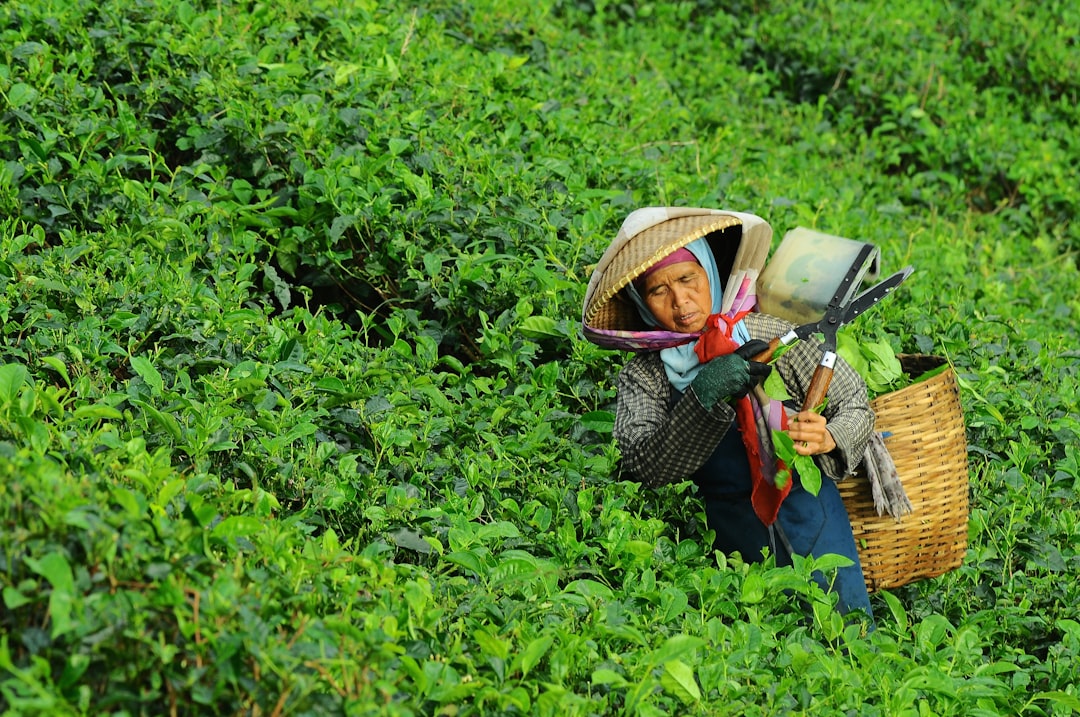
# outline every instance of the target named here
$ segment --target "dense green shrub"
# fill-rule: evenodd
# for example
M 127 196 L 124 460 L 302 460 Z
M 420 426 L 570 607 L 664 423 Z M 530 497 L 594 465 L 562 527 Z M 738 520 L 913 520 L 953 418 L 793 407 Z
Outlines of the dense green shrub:
M 870 3 L 777 3 L 748 23 L 743 65 L 766 71 L 777 92 L 799 103 L 821 103 L 831 120 L 869 135 L 877 167 L 916 180 L 900 191 L 903 202 L 932 207 L 959 193 L 977 212 L 1003 212 L 1017 230 L 1066 240 L 1071 250 L 1077 247 L 1077 229 L 1071 224 L 1079 206 L 1075 183 L 1065 179 L 1076 170 L 1080 155 L 1071 128 L 1077 122 L 1077 55 L 1071 29 L 1080 18 L 1066 3 L 1026 4 L 1005 10 L 996 4 L 927 5 L 916 12 L 893 15 Z

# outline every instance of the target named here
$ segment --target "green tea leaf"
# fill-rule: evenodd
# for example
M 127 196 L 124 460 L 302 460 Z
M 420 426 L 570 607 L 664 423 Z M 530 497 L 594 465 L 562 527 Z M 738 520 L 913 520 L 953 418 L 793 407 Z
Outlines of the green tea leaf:
M 580 579 L 571 582 L 564 588 L 564 592 L 569 592 L 576 593 L 588 598 L 597 598 L 603 600 L 610 600 L 614 598 L 614 593 L 611 588 L 603 584 L 593 580 L 585 579 Z
M 786 401 L 792 398 L 782 377 L 779 372 L 774 370 L 768 375 L 763 383 L 763 389 L 770 398 L 777 401 Z
M 284 443 L 290 444 L 303 437 L 314 434 L 318 429 L 314 424 L 305 422 L 297 425 L 290 429 L 283 437 Z
M 439 275 L 443 266 L 443 255 L 427 251 L 424 255 L 422 260 L 427 276 L 433 279 Z
M 553 643 L 554 639 L 551 635 L 544 635 L 529 642 L 529 643 L 521 653 L 519 659 L 519 667 L 524 678 L 537 665 L 550 648 Z
M 149 359 L 143 356 L 135 356 L 130 359 L 130 363 L 132 368 L 143 380 L 150 388 L 152 396 L 162 396 L 164 389 L 164 383 L 161 375 Z
M 902 371 L 901 366 L 891 346 L 886 341 L 876 341 L 874 342 L 865 342 L 861 344 L 861 352 L 867 359 L 872 364 L 876 363 L 880 366 L 879 370 L 886 374 L 890 374 L 894 373 L 898 376 Z
M 869 365 L 867 360 L 863 354 L 859 343 L 855 338 L 845 331 L 841 330 L 837 335 L 837 346 L 836 353 L 858 373 L 864 380 L 869 371 Z
M 434 547 L 418 533 L 406 528 L 401 528 L 390 533 L 389 537 L 396 546 L 424 554 L 428 554 L 434 552 Z
M 315 386 L 316 390 L 331 393 L 344 393 L 348 390 L 346 384 L 339 378 L 327 376 L 319 379 Z
M 756 604 L 762 601 L 765 597 L 766 585 L 763 577 L 760 573 L 752 572 L 746 575 L 742 583 L 741 596 L 741 602 L 748 604 Z
M 5 364 L 0 367 L 0 403 L 6 404 L 15 402 L 19 395 L 23 385 L 29 382 L 29 373 L 25 367 L 20 364 Z
M 18 416 L 16 422 L 23 434 L 29 441 L 31 447 L 42 456 L 47 452 L 51 439 L 50 431 L 45 424 L 27 415 L 27 411 L 23 411 L 23 415 Z
M 660 681 L 665 690 L 679 698 L 685 705 L 700 701 L 702 696 L 696 680 L 693 668 L 679 660 L 672 660 L 664 663 L 664 671 L 661 676 Z
M 796 454 L 793 440 L 787 431 L 779 429 L 773 429 L 771 433 L 776 456 L 786 462 L 790 462 Z
M 263 266 L 264 278 L 275 298 L 283 310 L 287 310 L 290 306 L 292 301 L 292 289 L 288 282 L 283 279 L 278 273 L 272 264 L 267 263 Z
M 2 595 L 5 606 L 10 610 L 14 610 L 32 601 L 32 600 L 13 587 L 5 586 L 2 591 Z
M 158 506 L 167 506 L 171 500 L 182 492 L 185 486 L 186 482 L 182 477 L 165 482 L 159 491 L 154 504 Z
M 520 532 L 514 523 L 507 521 L 498 521 L 481 525 L 476 532 L 476 537 L 478 541 L 484 543 L 501 538 L 516 538 L 520 537 Z
M 591 411 L 581 416 L 580 421 L 584 427 L 595 432 L 608 434 L 612 433 L 615 417 L 614 413 L 607 411 Z
M 160 411 L 145 401 L 137 400 L 132 400 L 133 404 L 138 406 L 174 439 L 178 441 L 182 441 L 184 436 L 183 431 L 179 423 L 174 416 L 167 412 Z
M 698 649 L 705 644 L 704 640 L 698 637 L 684 634 L 677 634 L 668 638 L 665 642 L 651 657 L 652 664 L 658 665 L 681 657 Z
M 138 322 L 140 318 L 139 314 L 127 311 L 117 311 L 110 316 L 106 323 L 106 325 L 115 330 L 120 331 L 128 329 Z
M 799 477 L 802 485 L 808 492 L 815 496 L 819 494 L 822 483 L 822 478 L 820 470 L 816 463 L 811 456 L 797 454 L 794 459 L 792 466 Z
M 484 564 L 480 556 L 476 551 L 470 550 L 458 550 L 446 554 L 443 559 L 460 567 L 470 571 L 477 575 L 484 575 L 486 571 Z
M 773 445 L 776 457 L 797 473 L 804 488 L 813 495 L 818 495 L 821 485 L 821 472 L 812 457 L 798 454 L 793 441 L 786 431 L 774 429 L 772 433 Z M 790 474 L 784 471 L 778 471 L 775 480 L 776 486 L 783 489 L 790 478 Z
M 211 536 L 215 538 L 230 539 L 252 535 L 264 529 L 264 522 L 251 516 L 238 515 L 225 518 L 212 529 Z
M 896 382 L 904 376 L 902 367 L 893 350 L 887 342 L 879 341 L 861 344 L 861 354 L 867 358 L 868 372 L 864 379 L 872 391 L 881 392 L 889 390 L 890 386 Z
M 1035 694 L 1030 701 L 1041 700 L 1045 700 L 1076 712 L 1080 712 L 1080 697 L 1058 690 L 1046 691 Z
M 596 669 L 591 676 L 591 682 L 596 685 L 604 685 L 608 684 L 618 686 L 624 686 L 629 684 L 623 676 L 614 670 L 608 669 Z
M 56 372 L 63 380 L 65 385 L 70 386 L 70 380 L 65 362 L 57 356 L 48 356 L 41 359 L 44 364 Z
M 944 616 L 937 614 L 931 614 L 922 620 L 917 627 L 916 633 L 919 645 L 926 649 L 934 649 L 946 639 L 948 632 L 952 630 L 952 624 Z
M 190 3 L 184 0 L 177 7 L 177 17 L 183 25 L 190 27 L 196 16 L 196 12 Z
M 566 338 L 565 333 L 559 329 L 556 320 L 552 318 L 544 316 L 530 316 L 521 321 L 520 328 L 521 333 L 532 338 Z
M 792 467 L 794 460 L 797 456 L 795 449 L 793 440 L 787 431 L 774 428 L 771 432 L 772 442 L 776 458 L 788 465 L 789 468 Z M 778 482 L 777 487 L 783 487 Z
M 46 579 L 52 587 L 49 602 L 49 613 L 52 620 L 51 637 L 55 638 L 74 628 L 71 613 L 75 597 L 75 585 L 73 571 L 67 559 L 62 553 L 52 552 L 39 559 L 25 557 L 26 563 L 32 570 Z
M 72 413 L 76 419 L 81 419 L 96 420 L 100 419 L 121 420 L 124 415 L 114 407 L 103 404 L 81 405 Z
M 484 656 L 489 658 L 493 657 L 501 660 L 505 660 L 509 657 L 511 646 L 510 641 L 493 634 L 487 629 L 479 629 L 474 632 L 472 636 L 480 648 L 481 652 Z
M 12 107 L 18 107 L 33 102 L 38 95 L 38 92 L 28 84 L 20 82 L 12 85 L 6 94 L 9 102 Z
M 897 597 L 887 590 L 883 590 L 878 594 L 884 599 L 897 626 L 899 632 L 905 632 L 909 624 L 908 615 L 902 603 Z
M 676 587 L 670 587 L 665 589 L 661 604 L 663 615 L 663 621 L 666 623 L 674 621 L 686 610 L 689 605 L 689 600 L 687 594 L 682 590 Z
M 829 553 L 819 556 L 814 559 L 814 565 L 815 569 L 823 571 L 830 571 L 851 566 L 854 562 L 849 558 L 842 555 Z
M 787 344 L 778 344 L 771 357 L 768 362 L 770 364 L 774 364 L 786 353 L 796 346 L 801 342 L 797 339 Z

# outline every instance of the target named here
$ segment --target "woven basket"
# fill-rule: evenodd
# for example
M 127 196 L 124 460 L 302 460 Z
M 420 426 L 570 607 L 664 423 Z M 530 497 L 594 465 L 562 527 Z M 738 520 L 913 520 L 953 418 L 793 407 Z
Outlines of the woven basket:
M 872 592 L 901 586 L 916 580 L 936 577 L 960 565 L 966 552 L 969 514 L 967 446 L 956 376 L 951 367 L 928 379 L 876 398 L 870 403 L 876 415 L 876 430 L 888 434 L 884 441 L 895 463 L 901 482 L 913 506 L 913 512 L 898 521 L 890 515 L 877 516 L 869 482 L 862 474 L 837 483 L 849 515 L 868 589 Z M 906 355 L 899 357 L 905 372 L 914 377 L 945 364 L 944 358 L 924 355 Z

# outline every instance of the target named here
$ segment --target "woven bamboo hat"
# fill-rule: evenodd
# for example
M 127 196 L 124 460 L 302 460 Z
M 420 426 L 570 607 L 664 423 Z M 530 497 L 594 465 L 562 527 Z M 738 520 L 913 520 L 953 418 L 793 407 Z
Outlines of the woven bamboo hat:
M 755 281 L 767 257 L 772 237 L 772 229 L 763 219 L 751 214 L 720 210 L 682 207 L 650 207 L 637 210 L 627 217 L 615 238 L 595 267 L 585 294 L 582 317 L 583 333 L 587 339 L 605 348 L 647 350 L 674 345 L 671 333 L 647 326 L 623 290 L 650 267 L 673 252 L 704 236 L 709 242 L 721 276 L 728 276 L 727 286 L 747 275 Z M 685 342 L 685 335 L 680 335 L 674 343 Z

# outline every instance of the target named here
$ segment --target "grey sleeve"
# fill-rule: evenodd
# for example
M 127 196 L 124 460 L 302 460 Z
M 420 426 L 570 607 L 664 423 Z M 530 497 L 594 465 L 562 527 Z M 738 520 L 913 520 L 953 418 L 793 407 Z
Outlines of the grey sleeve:
M 700 468 L 713 452 L 720 440 L 735 421 L 735 410 L 722 400 L 710 411 L 703 407 L 691 388 L 671 405 L 671 388 L 658 357 L 654 355 L 642 354 L 633 358 L 618 376 L 617 383 L 617 405 L 613 433 L 621 454 L 621 468 L 634 479 L 648 486 L 657 486 L 684 480 Z

